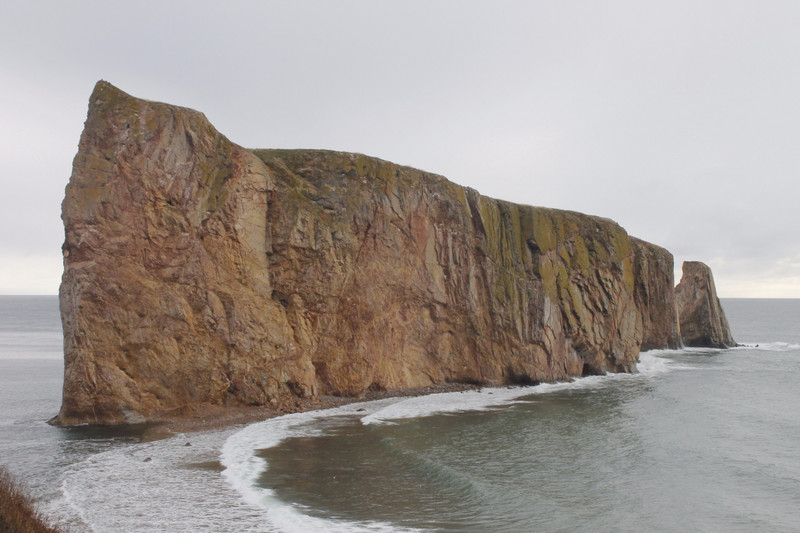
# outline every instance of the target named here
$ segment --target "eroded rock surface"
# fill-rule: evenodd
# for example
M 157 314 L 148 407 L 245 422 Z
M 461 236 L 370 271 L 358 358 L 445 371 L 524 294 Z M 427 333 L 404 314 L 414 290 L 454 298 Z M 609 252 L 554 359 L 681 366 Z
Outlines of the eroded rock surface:
M 683 342 L 685 346 L 722 348 L 733 347 L 737 345 L 732 336 L 728 322 L 723 309 L 718 299 L 711 269 L 702 262 L 687 262 L 682 264 L 682 278 L 675 291 L 680 321 L 680 329 Z
M 674 260 L 672 254 L 665 249 L 635 238 L 630 238 L 631 246 L 634 252 L 635 298 L 638 309 L 642 312 L 643 332 L 641 351 L 670 348 L 674 349 L 680 346 L 681 342 L 674 287 Z
M 295 398 L 329 394 L 357 396 L 369 390 L 408 388 L 453 381 L 494 385 L 562 380 L 586 374 L 635 370 L 640 347 L 676 346 L 677 323 L 672 285 L 672 256 L 664 250 L 631 237 L 613 221 L 572 212 L 518 205 L 489 198 L 435 175 L 357 154 L 324 151 L 246 150 L 230 142 L 196 111 L 134 98 L 101 81 L 90 98 L 89 112 L 63 205 L 65 268 L 60 295 L 65 341 L 65 384 L 59 424 L 139 422 L 197 404 L 262 405 L 290 408 Z

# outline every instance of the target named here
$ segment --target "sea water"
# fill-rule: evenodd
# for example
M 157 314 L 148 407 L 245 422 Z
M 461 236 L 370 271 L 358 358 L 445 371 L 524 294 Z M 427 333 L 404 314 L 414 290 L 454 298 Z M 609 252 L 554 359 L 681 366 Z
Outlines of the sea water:
M 58 412 L 63 368 L 56 297 L 0 297 L 0 462 L 28 486 L 45 514 L 69 531 L 631 531 L 800 531 L 800 330 L 800 300 L 722 300 L 736 339 L 747 346 L 725 350 L 650 351 L 642 354 L 638 374 L 595 376 L 561 384 L 500 388 L 353 404 L 332 410 L 288 415 L 243 427 L 180 435 L 156 442 L 140 442 L 142 429 L 54 428 L 44 422 Z

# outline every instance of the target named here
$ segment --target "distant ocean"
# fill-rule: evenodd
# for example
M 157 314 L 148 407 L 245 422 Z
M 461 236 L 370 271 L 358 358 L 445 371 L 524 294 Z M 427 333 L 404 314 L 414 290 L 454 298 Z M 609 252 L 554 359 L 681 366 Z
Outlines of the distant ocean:
M 56 428 L 45 424 L 59 409 L 63 368 L 58 306 L 56 297 L 0 297 L 0 462 L 29 487 L 44 513 L 68 531 L 118 532 L 371 531 L 520 532 L 674 532 L 800 532 L 800 300 L 722 300 L 736 340 L 748 346 L 726 350 L 693 349 L 643 352 L 638 374 L 587 377 L 568 384 L 502 388 L 355 404 L 329 411 L 289 415 L 244 427 L 182 435 L 154 442 L 140 442 L 141 429 Z

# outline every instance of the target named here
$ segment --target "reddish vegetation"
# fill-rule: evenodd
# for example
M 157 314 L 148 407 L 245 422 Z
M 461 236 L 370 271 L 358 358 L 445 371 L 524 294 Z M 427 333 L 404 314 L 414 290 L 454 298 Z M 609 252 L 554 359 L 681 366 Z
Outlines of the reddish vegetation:
M 32 501 L 25 491 L 4 468 L 0 468 L 0 533 L 56 533 L 57 530 L 47 525 L 35 509 Z

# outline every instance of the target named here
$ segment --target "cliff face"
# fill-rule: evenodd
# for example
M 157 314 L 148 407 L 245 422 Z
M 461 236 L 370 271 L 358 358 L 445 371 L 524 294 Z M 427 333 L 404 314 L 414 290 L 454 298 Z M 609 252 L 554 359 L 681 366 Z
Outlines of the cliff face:
M 631 248 L 624 230 L 611 221 L 573 213 L 515 205 L 490 199 L 433 175 L 358 155 L 327 152 L 256 151 L 277 184 L 269 200 L 267 253 L 274 297 L 283 305 L 294 332 L 294 344 L 312 360 L 318 391 L 352 395 L 370 388 L 393 389 L 454 380 L 492 384 L 544 381 L 589 373 L 634 369 L 641 337 L 641 321 L 633 301 L 634 280 Z
M 682 268 L 682 278 L 675 290 L 680 322 L 681 335 L 686 346 L 721 348 L 732 347 L 737 345 L 732 336 L 727 319 L 717 296 L 712 273 L 708 266 L 700 262 L 684 262 Z
M 264 402 L 281 391 L 281 383 L 307 383 L 314 368 L 292 348 L 292 332 L 281 305 L 272 300 L 267 259 L 265 254 L 267 195 L 273 184 L 259 160 L 218 133 L 199 112 L 134 99 L 102 81 L 91 96 L 89 113 L 61 211 L 66 231 L 60 300 L 65 342 L 65 378 L 62 408 L 58 418 L 61 423 L 97 422 L 107 423 L 140 421 L 157 411 L 196 403 L 225 401 L 234 390 L 242 402 Z
M 225 139 L 199 112 L 134 98 L 101 81 L 90 98 L 89 113 L 62 208 L 65 227 L 64 272 L 60 296 L 65 339 L 65 376 L 63 405 L 57 423 L 136 423 L 196 403 L 291 405 L 293 399 L 324 394 L 359 395 L 368 390 L 397 389 L 453 381 L 493 384 L 551 381 L 607 371 L 634 371 L 640 347 L 677 346 L 677 323 L 672 285 L 672 257 L 667 251 L 631 237 L 613 221 L 572 212 L 518 205 L 488 198 L 434 175 L 356 154 L 321 151 L 246 150 Z
M 674 349 L 680 346 L 681 338 L 674 289 L 674 262 L 672 254 L 663 248 L 645 242 L 635 238 L 630 238 L 631 244 L 634 251 L 635 299 L 638 308 L 642 314 L 643 330 L 642 351 L 667 348 Z

